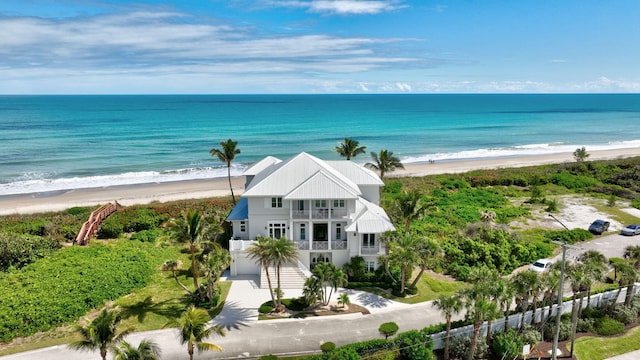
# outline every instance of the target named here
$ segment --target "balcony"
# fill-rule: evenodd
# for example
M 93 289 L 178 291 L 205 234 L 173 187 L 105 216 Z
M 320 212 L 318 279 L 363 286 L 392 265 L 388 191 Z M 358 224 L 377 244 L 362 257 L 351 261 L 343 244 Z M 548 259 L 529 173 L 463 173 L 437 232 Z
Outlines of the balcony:
M 380 249 L 381 248 L 377 245 L 373 246 L 361 246 L 361 247 L 360 251 L 362 255 L 374 255 L 379 253 Z
M 229 250 L 232 251 L 242 251 L 246 250 L 250 248 L 251 244 L 255 242 L 254 240 L 230 240 L 229 243 Z
M 342 208 L 331 209 L 325 208 L 316 208 L 318 209 L 306 210 L 298 210 L 296 209 L 292 210 L 292 218 L 295 219 L 344 219 L 347 215 L 346 209 Z
M 296 245 L 297 243 L 297 248 L 300 250 L 309 250 L 309 241 L 301 240 L 299 241 L 295 241 Z

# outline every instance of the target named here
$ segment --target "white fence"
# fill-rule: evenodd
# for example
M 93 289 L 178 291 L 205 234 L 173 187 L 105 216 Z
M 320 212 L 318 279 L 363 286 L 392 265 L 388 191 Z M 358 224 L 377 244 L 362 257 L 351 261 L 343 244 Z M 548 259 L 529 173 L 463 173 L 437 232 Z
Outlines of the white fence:
M 590 301 L 591 307 L 598 307 L 612 302 L 618 293 L 618 289 L 594 295 L 592 295 Z M 463 327 L 452 329 L 450 336 L 464 336 L 471 337 L 473 333 L 473 325 L 468 325 Z M 446 335 L 446 331 L 431 335 L 434 349 L 440 349 L 444 348 L 444 340 Z M 508 317 L 508 328 L 521 328 L 522 313 L 516 313 Z M 505 326 L 505 317 L 500 318 L 492 321 L 491 330 L 492 335 L 503 331 Z M 543 315 L 547 317 L 549 306 L 536 309 L 536 322 L 540 322 Z M 570 313 L 572 310 L 572 301 L 567 301 L 562 304 L 561 310 L 561 314 Z M 626 295 L 627 289 L 625 288 L 620 292 L 620 296 L 614 301 L 619 302 L 624 302 Z M 532 311 L 526 311 L 524 320 L 525 324 L 531 324 Z M 486 336 L 487 330 L 487 322 L 485 321 L 480 330 L 480 336 Z M 556 315 L 558 306 L 555 303 L 552 307 L 552 316 Z M 640 289 L 640 284 L 636 283 L 633 292 L 635 295 Z M 588 300 L 585 294 L 583 301 L 583 308 L 586 307 Z M 579 303 L 579 299 L 575 302 Z

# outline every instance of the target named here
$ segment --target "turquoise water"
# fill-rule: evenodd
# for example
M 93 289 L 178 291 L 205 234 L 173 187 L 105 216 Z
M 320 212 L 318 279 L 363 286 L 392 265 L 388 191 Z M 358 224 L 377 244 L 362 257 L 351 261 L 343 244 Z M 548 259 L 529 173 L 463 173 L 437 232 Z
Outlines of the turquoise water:
M 226 176 L 224 165 L 209 155 L 209 150 L 228 137 L 237 140 L 242 153 L 237 156 L 232 173 L 239 174 L 249 165 L 267 155 L 285 158 L 302 151 L 327 159 L 339 159 L 338 155 L 331 151 L 344 136 L 355 138 L 370 151 L 390 149 L 406 163 L 554 153 L 572 151 L 580 145 L 592 150 L 640 146 L 640 95 L 247 95 L 139 96 L 0 96 L 0 195 L 129 184 L 218 177 Z M 354 161 L 365 162 L 370 158 L 361 154 Z

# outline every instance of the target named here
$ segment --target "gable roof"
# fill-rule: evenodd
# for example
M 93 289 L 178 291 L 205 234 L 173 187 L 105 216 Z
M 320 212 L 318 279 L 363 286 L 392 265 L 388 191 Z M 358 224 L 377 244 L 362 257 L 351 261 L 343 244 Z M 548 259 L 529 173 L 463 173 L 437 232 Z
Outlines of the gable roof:
M 268 156 L 263 159 L 255 163 L 250 167 L 244 171 L 242 175 L 247 176 L 254 176 L 263 171 L 269 167 L 273 165 L 281 162 L 281 160 L 272 156 Z
M 262 171 L 256 174 L 249 187 L 243 194 L 243 197 L 268 196 L 280 196 L 284 197 L 311 178 L 320 171 L 322 171 L 326 179 L 335 183 L 338 187 L 342 187 L 349 192 L 359 195 L 361 194 L 358 185 L 325 162 L 309 154 L 303 152 L 285 161 L 273 164 Z
M 395 230 L 395 228 L 384 210 L 380 207 L 360 197 L 356 202 L 356 214 L 355 218 L 351 224 L 345 228 L 345 231 L 363 233 L 382 233 Z
M 336 179 L 322 170 L 320 170 L 314 174 L 303 183 L 286 195 L 284 199 L 293 200 L 316 199 L 355 199 L 358 197 L 359 193 L 341 183 L 340 181 L 336 181 Z
M 383 187 L 384 183 L 376 173 L 367 168 L 349 160 L 334 160 L 332 161 L 326 161 L 326 163 L 335 169 L 355 183 L 359 185 L 379 185 Z

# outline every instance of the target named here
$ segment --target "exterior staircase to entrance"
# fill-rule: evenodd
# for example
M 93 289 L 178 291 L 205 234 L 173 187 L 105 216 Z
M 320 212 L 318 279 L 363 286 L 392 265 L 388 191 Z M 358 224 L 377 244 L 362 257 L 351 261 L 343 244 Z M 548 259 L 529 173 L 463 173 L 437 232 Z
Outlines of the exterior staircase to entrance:
M 281 289 L 302 289 L 307 278 L 306 272 L 296 264 L 281 265 L 280 272 Z M 269 287 L 265 269 L 262 267 L 260 278 L 260 288 L 264 289 L 268 289 Z M 275 267 L 271 266 L 269 268 L 269 276 L 271 279 L 272 287 L 277 288 L 277 276 Z

